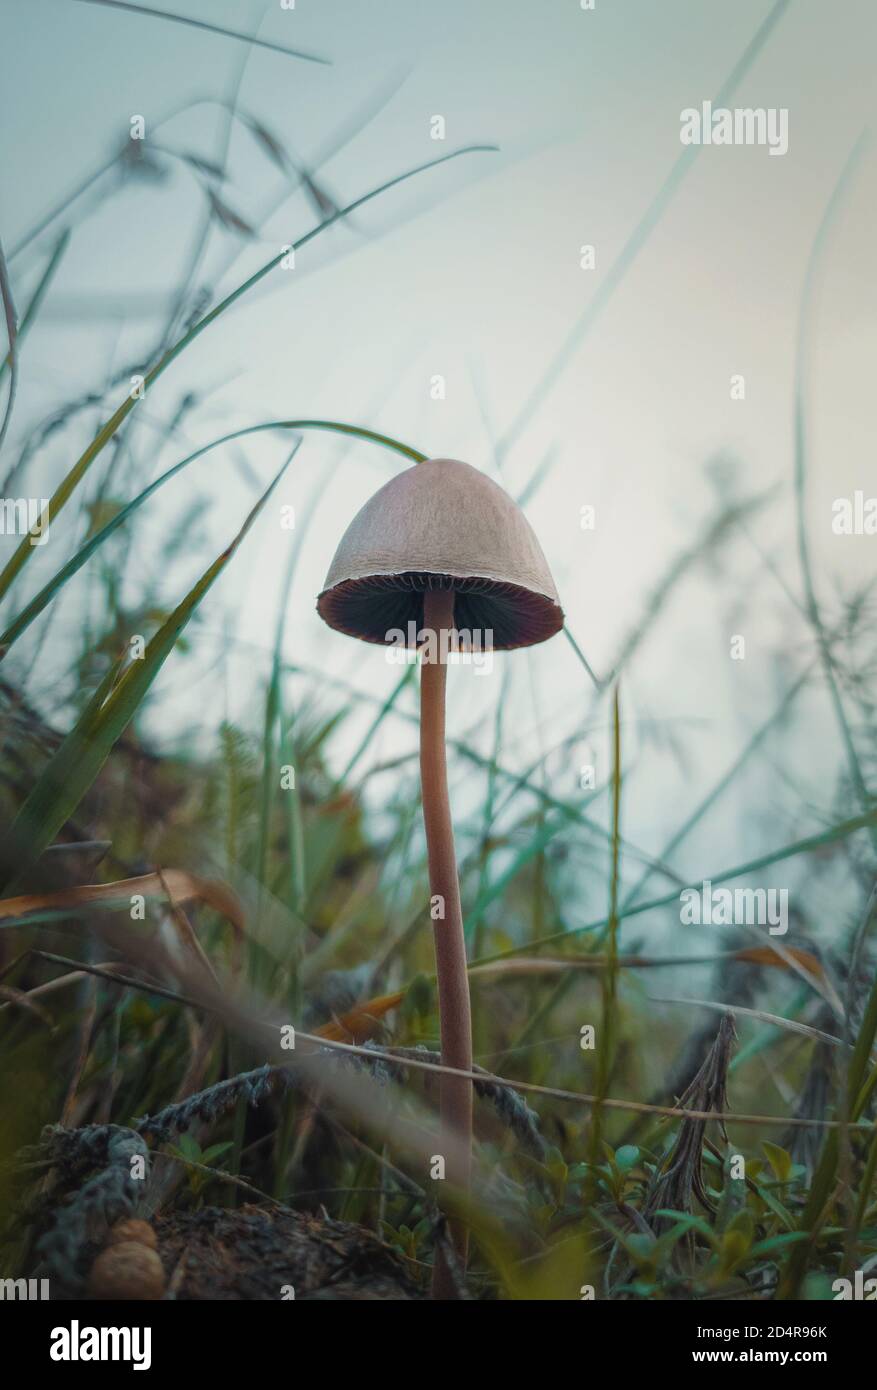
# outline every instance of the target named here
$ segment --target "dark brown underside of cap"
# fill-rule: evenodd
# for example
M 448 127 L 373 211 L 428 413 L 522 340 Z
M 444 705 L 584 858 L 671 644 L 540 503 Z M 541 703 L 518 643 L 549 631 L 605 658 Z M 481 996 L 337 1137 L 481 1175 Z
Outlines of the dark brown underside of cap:
M 552 637 L 563 625 L 563 612 L 550 598 L 510 583 L 475 577 L 466 578 L 423 572 L 408 572 L 394 575 L 378 575 L 342 582 L 321 594 L 317 603 L 318 612 L 331 627 L 352 636 L 378 644 L 395 644 L 388 634 L 395 628 L 405 632 L 404 645 L 408 646 L 408 622 L 414 623 L 418 632 L 423 625 L 424 590 L 449 587 L 456 592 L 454 615 L 455 629 L 470 631 L 484 649 L 510 649 L 535 644 Z

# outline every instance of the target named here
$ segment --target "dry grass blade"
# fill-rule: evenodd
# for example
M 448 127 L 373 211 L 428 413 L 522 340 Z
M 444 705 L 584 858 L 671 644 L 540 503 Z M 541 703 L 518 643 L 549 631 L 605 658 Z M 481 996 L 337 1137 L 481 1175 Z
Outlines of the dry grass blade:
M 799 1021 L 785 1018 L 768 1012 L 747 1007 L 729 1004 L 725 1002 L 685 998 L 650 996 L 652 1002 L 705 1008 L 736 1016 L 749 1017 L 761 1022 L 837 1047 L 845 1046 L 842 1039 Z
M 171 892 L 165 874 L 159 869 L 157 874 L 169 906 L 169 916 L 181 945 L 183 952 L 196 961 L 214 985 L 218 985 L 218 979 L 209 958 L 201 945 L 196 933 L 180 905 Z
M 339 1018 L 316 1029 L 316 1036 L 328 1040 L 363 1042 L 373 1035 L 379 1026 L 381 1020 L 401 1003 L 405 996 L 404 990 L 387 995 L 378 996 L 359 1005 Z
M 827 972 L 815 961 L 816 968 L 811 964 L 815 959 L 811 953 L 788 947 L 779 939 L 775 939 L 769 948 L 751 948 L 755 952 L 767 950 L 778 958 L 791 971 L 795 973 L 822 996 L 839 1019 L 844 1017 L 844 1007 L 836 989 Z M 745 925 L 745 929 L 753 936 L 762 936 L 764 930 L 754 925 Z M 737 954 L 739 959 L 753 959 L 749 957 Z
M 0 1009 L 4 1009 L 10 1006 L 17 1006 L 31 1013 L 50 1029 L 55 1025 L 52 1017 L 45 1009 L 33 1002 L 33 991 L 22 991 L 9 986 L 0 985 Z M 85 978 L 79 974 L 78 978 Z
M 843 1122 L 812 1117 L 792 1117 L 734 1112 L 703 1111 L 681 1106 L 669 1106 L 604 1097 L 513 1079 L 483 1069 L 464 1071 L 412 1057 L 410 1050 L 352 1044 L 295 1028 L 297 1049 L 312 1063 L 319 1064 L 319 1048 L 337 1051 L 375 1063 L 383 1058 L 392 1063 L 404 1054 L 405 1067 L 438 1075 L 445 1073 L 463 1076 L 472 1081 L 577 1104 L 596 1105 L 623 1112 L 671 1118 L 712 1119 L 759 1127 L 837 1129 Z M 289 1027 L 289 1020 L 277 1023 L 265 1022 L 271 1011 L 264 1003 L 257 1005 L 253 999 L 243 1002 L 228 995 L 204 990 L 202 981 L 187 980 L 185 993 L 81 962 L 44 951 L 33 951 L 40 958 L 107 979 L 113 984 L 126 986 L 215 1014 L 233 1031 L 256 1043 L 261 1055 L 276 1055 L 279 1066 L 295 1065 L 279 1050 L 276 1037 L 281 1028 Z M 347 1101 L 355 1113 L 369 1117 L 368 1106 L 362 1095 L 355 1098 L 346 1090 Z M 160 960 L 153 942 L 148 957 L 150 973 Z M 869 1121 L 850 1123 L 850 1130 L 873 1130 Z M 165 961 L 169 974 L 180 973 L 177 962 Z M 327 1079 L 317 1071 L 314 1080 L 325 1087 Z M 316 1053 L 297 1048 L 300 1042 L 312 1045 Z M 128 943 L 134 951 L 138 943 Z
M 242 904 L 231 888 L 220 880 L 206 879 L 179 869 L 171 869 L 105 884 L 79 885 L 48 893 L 30 893 L 0 900 L 0 922 L 10 919 L 20 921 L 32 913 L 48 910 L 75 909 L 91 904 L 129 904 L 133 896 L 163 900 L 166 896 L 173 905 L 202 901 L 229 920 L 238 934 L 242 935 L 246 929 L 246 919 Z
M 794 966 L 784 958 L 787 956 L 808 975 L 818 981 L 825 978 L 824 968 L 815 954 L 801 948 L 787 948 L 782 954 L 771 947 L 753 947 L 727 952 L 664 957 L 635 954 L 617 956 L 617 968 L 632 969 L 669 968 L 695 964 L 712 964 L 727 960 L 747 962 L 781 970 L 790 970 Z M 586 956 L 556 958 L 520 957 L 472 966 L 469 972 L 471 977 L 484 978 L 511 976 L 548 975 L 570 971 L 602 970 L 607 968 L 608 962 L 606 955 L 590 954 Z
M 88 972 L 78 969 L 56 977 L 26 991 L 10 990 L 8 994 L 19 996 L 22 1001 L 32 1002 L 36 999 L 51 995 L 80 981 L 87 978 Z M 111 977 L 114 971 L 124 971 L 125 967 L 113 961 L 97 963 L 95 968 L 101 971 L 105 977 Z M 53 1024 L 51 1016 L 45 1013 L 47 1023 Z M 8 1005 L 4 1003 L 0 1005 L 0 1010 L 5 1009 Z M 30 953 L 37 957 L 38 952 L 34 951 Z
M 707 1119 L 686 1117 L 682 1123 L 670 1154 L 665 1163 L 655 1171 L 642 1213 L 643 1218 L 660 1234 L 673 1219 L 659 1215 L 665 1209 L 688 1214 L 692 1212 L 695 1197 L 706 1211 L 715 1214 L 715 1207 L 706 1190 L 703 1173 L 703 1153 Z M 701 1067 L 680 1101 L 681 1107 L 692 1106 L 703 1114 L 716 1119 L 723 1139 L 728 1143 L 722 1115 L 727 1112 L 727 1076 L 736 1037 L 733 1020 L 727 1012 L 723 1017 L 715 1040 Z M 693 1233 L 689 1233 L 689 1251 L 693 1246 Z

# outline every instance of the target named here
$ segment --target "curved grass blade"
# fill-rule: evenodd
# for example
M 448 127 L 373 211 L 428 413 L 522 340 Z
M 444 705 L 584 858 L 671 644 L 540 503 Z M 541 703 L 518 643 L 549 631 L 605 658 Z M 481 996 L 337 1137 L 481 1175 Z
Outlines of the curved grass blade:
M 18 322 L 5 255 L 0 242 L 0 295 L 5 319 L 8 348 L 5 360 L 9 362 L 10 374 L 10 381 L 5 410 L 0 425 L 0 448 L 1 450 L 10 423 L 16 395 L 18 376 Z
M 421 462 L 426 456 L 411 447 L 382 434 L 357 426 L 339 422 L 304 419 L 268 422 L 231 432 L 203 446 L 166 471 L 123 508 L 68 561 L 24 608 L 0 637 L 0 659 L 53 599 L 73 575 L 78 572 L 100 546 L 143 505 L 145 501 L 181 471 L 210 451 L 236 439 L 269 430 L 319 430 L 343 434 L 375 443 L 399 453 L 415 462 Z
M 242 936 L 246 929 L 244 910 L 237 896 L 229 886 L 220 880 L 205 878 L 180 869 L 173 868 L 110 883 L 78 885 L 50 892 L 0 899 L 0 922 L 12 921 L 16 926 L 31 920 L 43 920 L 45 915 L 62 917 L 82 906 L 129 906 L 132 894 L 167 900 L 174 905 L 202 900 L 229 920 L 237 933 Z
M 47 264 L 22 317 L 17 336 L 19 345 L 23 342 L 28 330 L 37 314 L 62 256 L 70 239 L 70 233 L 68 228 L 62 234 L 56 243 Z M 7 371 L 12 365 L 12 355 L 10 351 L 0 364 L 0 382 Z
M 692 145 L 684 148 L 659 189 L 610 267 L 598 290 L 583 312 L 542 377 L 522 404 L 517 415 L 498 443 L 497 454 L 501 458 L 507 453 L 513 441 L 529 423 L 598 319 L 660 221 L 702 148 Z M 714 109 L 728 105 L 731 96 L 760 53 L 768 38 L 788 7 L 791 0 L 777 0 L 772 7 L 713 99 Z
M 842 840 L 862 829 L 869 829 L 877 823 L 877 809 L 836 824 L 821 833 L 794 842 L 782 848 L 730 869 L 705 876 L 714 884 L 726 882 L 769 866 Z M 552 934 L 518 947 L 511 948 L 480 960 L 472 960 L 471 967 L 479 966 L 531 952 L 543 946 L 570 939 L 585 933 L 603 931 L 610 923 L 606 918 Z M 679 892 L 673 892 L 662 897 L 628 907 L 620 907 L 617 914 L 618 921 L 675 904 L 679 904 Z
M 230 29 L 199 19 L 128 2 L 128 0 L 78 0 L 79 3 L 85 3 L 128 12 L 144 17 L 163 19 L 170 22 L 188 26 L 220 36 L 234 39 L 241 42 L 305 61 L 322 65 L 331 65 L 331 60 L 321 56 L 294 49 L 235 30 Z
M 281 251 L 198 320 L 160 359 L 144 378 L 141 391 L 136 394 L 129 394 L 101 429 L 59 485 L 37 525 L 44 526 L 58 515 L 94 461 L 101 453 L 138 402 L 181 353 L 222 313 L 281 264 L 291 249 L 298 250 L 345 217 L 382 194 L 423 172 L 470 153 L 495 152 L 496 146 L 464 147 L 416 166 L 369 191 L 318 224 L 303 236 Z M 4 596 L 34 550 L 26 536 L 0 575 L 0 599 Z
M 671 1004 L 709 1009 L 738 1016 L 751 1018 L 768 1025 L 787 1030 L 808 1038 L 834 1047 L 843 1048 L 845 1044 L 843 1039 L 795 1019 L 791 1019 L 764 1011 L 718 1001 L 689 998 L 648 995 L 652 1002 L 662 1004 Z
M 766 737 L 785 716 L 798 694 L 803 688 L 813 673 L 814 663 L 810 663 L 788 689 L 780 702 L 766 721 L 760 725 L 725 772 L 712 787 L 705 797 L 686 818 L 663 847 L 658 857 L 661 863 L 670 863 L 674 853 L 707 812 L 731 784 L 739 772 Z M 627 894 L 624 905 L 629 907 L 634 901 L 652 873 L 648 867 Z
M 142 658 L 131 663 L 117 681 L 115 668 L 104 680 L 74 727 L 57 749 L 24 802 L 9 833 L 0 865 L 0 888 L 6 888 L 30 868 L 55 839 L 97 777 L 113 747 L 138 710 L 163 665 L 196 609 L 236 552 L 287 469 L 288 459 L 247 517 L 232 543 L 218 556 L 149 642 Z
M 29 229 L 11 249 L 8 258 L 10 263 L 39 237 L 82 196 L 97 185 L 102 178 L 124 159 L 127 146 L 123 146 L 113 156 L 94 169 Z M 251 118 L 235 109 L 236 103 L 206 94 L 176 107 L 152 122 L 154 132 L 176 118 L 203 106 L 224 108 L 232 118 L 242 122 L 252 131 Z M 349 129 L 339 143 L 329 145 L 328 150 L 314 161 L 312 173 L 347 144 L 358 131 Z M 383 105 L 393 94 L 391 89 L 379 104 L 373 104 L 367 114 L 366 123 L 378 114 Z M 277 211 L 287 196 L 285 192 L 284 198 L 269 209 L 269 216 Z M 264 214 L 259 222 L 264 223 L 267 218 Z

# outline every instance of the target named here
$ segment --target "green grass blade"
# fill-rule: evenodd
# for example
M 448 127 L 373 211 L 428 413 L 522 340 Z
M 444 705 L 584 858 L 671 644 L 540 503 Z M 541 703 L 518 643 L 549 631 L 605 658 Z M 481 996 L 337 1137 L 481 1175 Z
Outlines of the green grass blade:
M 142 393 L 128 396 L 101 429 L 56 490 L 38 524 L 48 526 L 50 519 L 55 519 L 93 463 L 146 392 L 191 343 L 214 321 L 234 303 L 280 265 L 289 252 L 288 246 L 282 250 L 194 324 L 145 376 Z M 341 220 L 379 196 L 423 172 L 470 153 L 495 152 L 495 146 L 469 146 L 420 164 L 389 180 L 356 199 L 321 222 L 291 245 L 292 250 L 299 250 Z M 0 575 L 0 600 L 4 596 L 34 550 L 25 536 Z
M 726 771 L 713 786 L 705 797 L 686 818 L 664 846 L 658 857 L 659 862 L 663 864 L 669 863 L 674 852 L 731 784 L 768 733 L 772 731 L 789 710 L 794 700 L 813 674 L 812 662 L 787 691 L 771 715 L 755 732 Z M 640 891 L 651 875 L 652 869 L 648 868 L 626 895 L 624 906 L 629 906 L 635 901 Z
M 14 643 L 55 597 L 68 581 L 108 539 L 123 524 L 156 492 L 184 469 L 212 450 L 242 437 L 271 430 L 318 430 L 340 433 L 381 445 L 417 462 L 426 457 L 412 448 L 389 437 L 364 428 L 339 422 L 303 419 L 268 422 L 234 431 L 204 445 L 165 472 L 122 509 L 69 560 L 25 607 L 0 637 L 0 657 Z
M 415 668 L 414 664 L 406 666 L 398 682 L 382 704 L 358 745 L 354 750 L 336 783 L 338 789 L 344 787 L 348 781 L 354 768 L 365 752 L 386 718 L 394 708 L 402 692 L 412 684 Z
M 612 844 L 607 935 L 607 968 L 601 977 L 602 1013 L 597 1059 L 595 1093 L 596 1099 L 592 1110 L 588 1149 L 591 1168 L 588 1181 L 588 1191 L 592 1201 L 596 1191 L 596 1166 L 600 1161 L 603 1109 L 603 1102 L 608 1094 L 616 1052 L 617 1016 L 617 960 L 618 902 L 620 857 L 621 754 L 619 692 L 616 684 L 613 694 Z
M 676 160 L 666 178 L 614 261 L 594 296 L 541 379 L 521 407 L 515 419 L 498 444 L 497 453 L 501 457 L 507 452 L 514 438 L 522 432 L 558 379 L 574 353 L 585 339 L 656 227 L 698 156 L 701 146 L 686 146 Z M 731 96 L 761 51 L 768 38 L 788 7 L 790 0 L 777 0 L 747 46 L 713 101 L 713 108 L 726 106 Z
M 466 940 L 470 941 L 476 928 L 483 918 L 490 905 L 501 895 L 527 864 L 540 854 L 544 847 L 570 823 L 567 816 L 563 815 L 546 822 L 541 829 L 516 856 L 508 868 L 493 881 L 479 898 L 466 918 L 465 927 Z M 520 950 L 525 951 L 529 948 L 523 945 Z M 534 946 L 542 944 L 535 941 Z
M 18 342 L 20 346 L 38 313 L 49 286 L 70 239 L 70 230 L 66 229 L 56 243 L 46 267 L 23 314 L 18 330 Z M 0 364 L 0 383 L 12 364 L 11 353 L 8 353 Z
M 810 559 L 805 517 L 805 503 L 807 460 L 807 434 L 805 420 L 805 381 L 809 348 L 811 319 L 815 303 L 815 290 L 824 250 L 856 170 L 870 142 L 869 132 L 864 131 L 859 137 L 843 168 L 832 193 L 815 236 L 807 266 L 802 297 L 796 354 L 794 408 L 794 474 L 798 549 L 808 618 L 814 631 L 832 706 L 838 725 L 846 756 L 851 780 L 861 808 L 866 810 L 871 801 L 841 696 L 829 640 L 821 616 Z M 877 825 L 871 829 L 872 844 L 877 850 Z
M 727 870 L 704 875 L 704 879 L 716 885 L 756 872 L 761 869 L 839 841 L 862 829 L 871 829 L 877 822 L 877 809 L 833 825 L 828 830 L 806 838 Z M 608 927 L 610 919 L 604 918 L 584 925 L 553 934 L 480 960 L 473 960 L 470 964 L 472 968 L 522 954 L 527 954 L 541 947 L 574 938 L 584 933 L 602 931 Z M 644 913 L 680 903 L 679 891 L 626 908 L 621 906 L 617 914 L 619 922 Z
M 9 363 L 10 379 L 5 409 L 0 424 L 0 447 L 1 449 L 10 424 L 16 396 L 18 376 L 18 347 L 19 325 L 13 297 L 6 258 L 0 241 L 0 299 L 4 314 L 8 347 L 5 361 Z
M 141 660 L 133 660 L 117 682 L 115 669 L 102 683 L 78 721 L 51 758 L 18 813 L 4 848 L 0 887 L 4 890 L 38 860 L 73 813 L 95 780 L 115 744 L 136 713 L 180 635 L 212 585 L 233 557 L 286 470 L 285 463 L 247 517 L 234 540 L 214 561 L 150 641 Z

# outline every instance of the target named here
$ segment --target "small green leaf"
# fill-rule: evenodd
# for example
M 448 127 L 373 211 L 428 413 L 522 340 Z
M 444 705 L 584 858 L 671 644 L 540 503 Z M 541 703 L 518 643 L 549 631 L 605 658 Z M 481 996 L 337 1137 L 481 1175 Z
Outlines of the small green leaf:
M 184 1133 L 180 1135 L 179 1145 L 179 1149 L 184 1157 L 194 1161 L 201 1161 L 203 1156 L 199 1145 L 195 1139 L 188 1133 Z
M 766 1140 L 762 1140 L 762 1147 L 778 1180 L 782 1183 L 788 1182 L 792 1172 L 792 1158 L 786 1150 Z
M 232 1141 L 222 1142 L 211 1146 L 202 1152 L 200 1161 L 206 1164 L 212 1163 L 212 1161 L 233 1147 Z
M 640 1161 L 640 1151 L 638 1147 L 631 1145 L 624 1145 L 615 1152 L 615 1162 L 620 1169 L 625 1172 L 634 1167 Z
M 759 1258 L 796 1242 L 809 1239 L 809 1233 L 797 1231 L 785 1232 L 755 1244 L 751 1247 L 750 1258 Z

